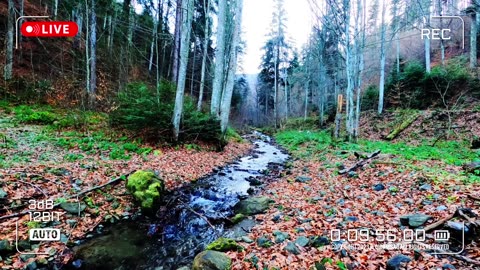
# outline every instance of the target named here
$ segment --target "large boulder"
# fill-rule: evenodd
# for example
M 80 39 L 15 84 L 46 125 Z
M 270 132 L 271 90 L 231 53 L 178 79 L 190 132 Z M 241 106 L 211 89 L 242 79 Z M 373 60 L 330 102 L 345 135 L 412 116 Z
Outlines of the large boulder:
M 221 252 L 211 250 L 207 250 L 198 254 L 194 259 L 193 263 L 192 270 L 229 270 L 231 267 L 231 260 L 228 256 Z
M 248 198 L 237 203 L 234 207 L 235 213 L 240 214 L 247 215 L 253 215 L 263 213 L 268 209 L 270 205 L 273 201 L 267 197 L 262 196 L 260 197 L 254 197 Z
M 128 177 L 126 184 L 127 190 L 132 194 L 135 199 L 140 205 L 142 209 L 147 212 L 153 211 L 154 205 L 158 202 L 162 195 L 164 191 L 164 185 L 163 180 L 158 177 L 153 171 L 147 171 L 139 170 L 134 173 Z

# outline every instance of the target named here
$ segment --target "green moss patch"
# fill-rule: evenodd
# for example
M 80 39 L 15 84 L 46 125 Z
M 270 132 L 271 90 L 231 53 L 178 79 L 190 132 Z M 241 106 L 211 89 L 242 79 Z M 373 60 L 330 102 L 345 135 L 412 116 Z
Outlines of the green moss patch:
M 142 209 L 148 211 L 152 210 L 155 204 L 160 198 L 164 190 L 164 185 L 162 180 L 152 171 L 147 171 L 139 170 L 134 173 L 128 177 L 126 186 L 128 191 L 133 194 L 134 198 L 139 202 Z

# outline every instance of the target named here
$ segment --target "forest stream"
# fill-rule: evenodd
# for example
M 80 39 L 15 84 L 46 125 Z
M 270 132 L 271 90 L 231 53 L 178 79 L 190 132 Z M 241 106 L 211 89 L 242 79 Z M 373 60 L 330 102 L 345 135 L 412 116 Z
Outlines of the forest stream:
M 193 184 L 183 187 L 171 192 L 163 198 L 163 203 L 154 218 L 141 217 L 134 220 L 125 221 L 105 228 L 101 233 L 73 248 L 76 257 L 68 268 L 73 269 L 163 269 L 167 270 L 190 266 L 195 255 L 203 250 L 207 244 L 220 237 L 238 238 L 244 235 L 255 223 L 253 219 L 245 219 L 236 225 L 232 225 L 228 218 L 234 216 L 233 209 L 236 203 L 252 194 L 267 181 L 269 177 L 282 170 L 284 163 L 289 157 L 286 153 L 274 144 L 268 136 L 256 132 L 248 136 L 255 146 L 250 154 L 226 166 L 215 171 L 208 176 L 200 179 Z

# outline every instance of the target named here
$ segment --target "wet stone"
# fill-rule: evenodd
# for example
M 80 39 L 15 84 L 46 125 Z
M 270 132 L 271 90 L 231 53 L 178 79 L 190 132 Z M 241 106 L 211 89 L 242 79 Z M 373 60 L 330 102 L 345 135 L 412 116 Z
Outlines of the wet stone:
M 264 236 L 261 237 L 256 240 L 257 245 L 260 247 L 262 247 L 267 248 L 272 246 L 273 244 L 273 242 L 271 240 Z
M 449 264 L 444 264 L 442 267 L 443 270 L 450 269 L 456 269 L 453 265 Z
M 298 255 L 299 253 L 300 255 L 300 251 L 293 242 L 288 242 L 285 248 L 284 249 L 288 252 L 292 254 Z
M 382 184 L 378 184 L 374 185 L 373 189 L 376 191 L 378 191 L 385 190 L 385 186 Z
M 400 270 L 402 266 L 411 261 L 411 258 L 407 256 L 401 254 L 397 254 L 399 255 L 396 255 L 387 261 L 387 265 L 386 269 L 389 270 Z
M 304 247 L 308 245 L 310 241 L 309 238 L 308 238 L 304 236 L 300 236 L 295 240 L 295 244 L 300 245 L 298 246 Z
M 400 217 L 400 224 L 404 226 L 408 226 L 412 228 L 416 228 L 421 226 L 425 224 L 428 220 L 432 218 L 432 217 L 427 215 L 421 214 L 411 214 L 413 215 L 408 215 Z
M 324 236 L 311 236 L 310 239 L 310 246 L 317 248 L 328 245 L 330 243 L 329 238 L 328 238 Z
M 0 199 L 6 199 L 8 195 L 4 190 L 0 188 Z
M 439 211 L 444 211 L 448 210 L 448 207 L 444 205 L 441 205 L 437 207 L 436 210 Z
M 284 232 L 278 231 L 274 231 L 273 234 L 275 237 L 275 243 L 282 243 L 287 239 L 289 239 L 289 234 Z
M 424 184 L 420 186 L 419 189 L 419 190 L 424 191 L 428 191 L 432 189 L 432 186 L 429 184 Z
M 311 181 L 312 179 L 311 177 L 305 176 L 298 176 L 297 178 L 296 176 L 295 182 L 306 183 Z

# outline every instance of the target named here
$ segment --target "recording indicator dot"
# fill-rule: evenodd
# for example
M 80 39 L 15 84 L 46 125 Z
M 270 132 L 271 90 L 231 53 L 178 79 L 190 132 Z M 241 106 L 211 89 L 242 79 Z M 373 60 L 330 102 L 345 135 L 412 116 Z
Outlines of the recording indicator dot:
M 33 27 L 31 26 L 27 26 L 25 30 L 27 31 L 25 32 L 31 33 L 33 31 Z

